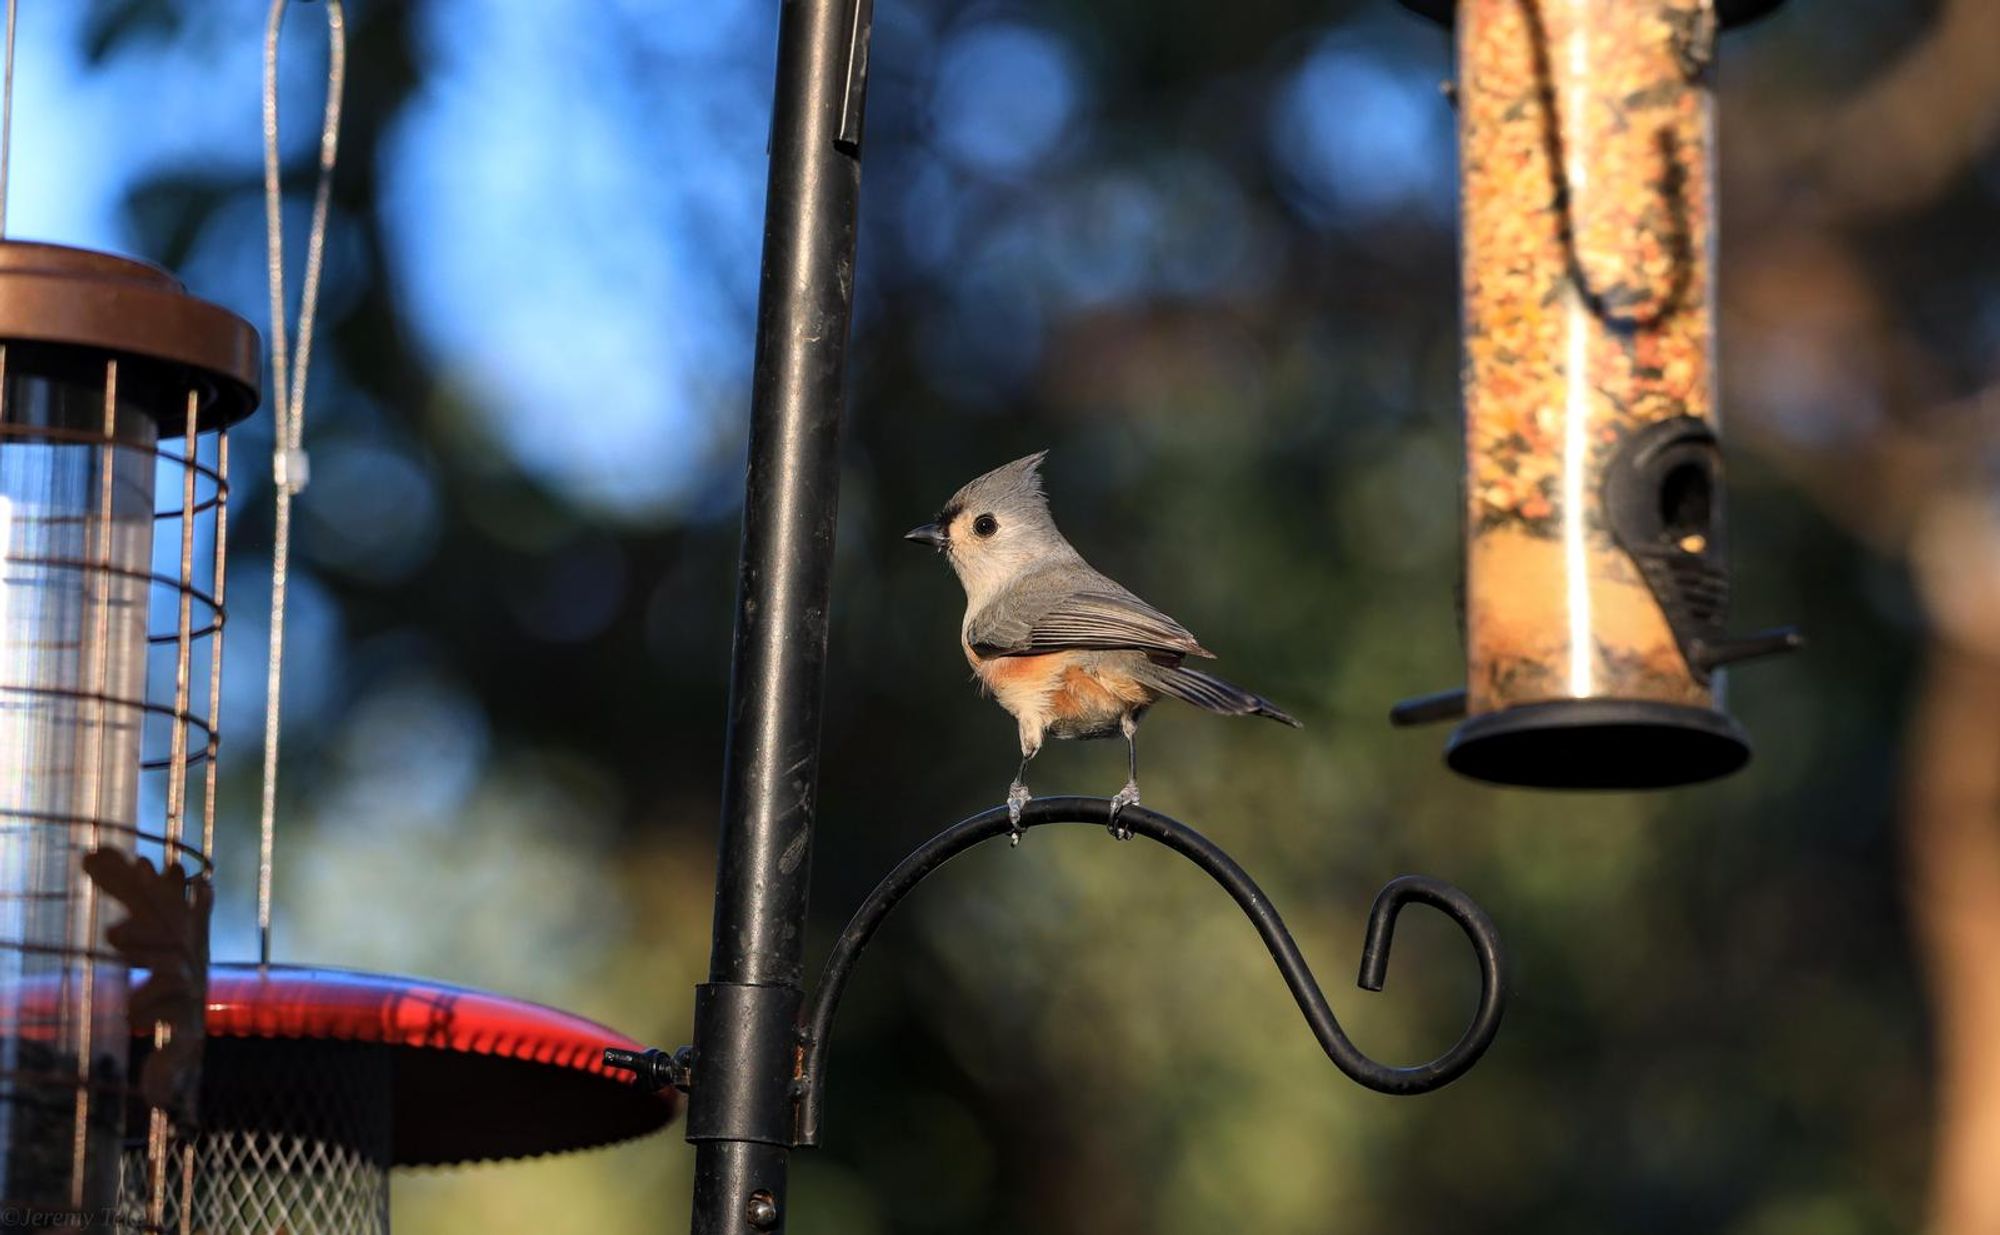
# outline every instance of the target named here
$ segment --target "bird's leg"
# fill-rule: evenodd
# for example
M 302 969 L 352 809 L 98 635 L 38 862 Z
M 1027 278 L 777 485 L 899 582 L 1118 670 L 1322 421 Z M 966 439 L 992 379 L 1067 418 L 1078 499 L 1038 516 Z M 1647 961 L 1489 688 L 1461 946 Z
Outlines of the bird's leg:
M 1010 821 L 1010 847 L 1018 847 L 1024 831 L 1021 824 L 1022 811 L 1032 797 L 1024 779 L 1027 765 L 1039 750 L 1040 742 L 1038 734 L 1032 736 L 1024 729 L 1021 736 L 1022 759 L 1006 799 Z
M 1128 781 L 1111 800 L 1111 807 L 1109 827 L 1111 834 L 1119 840 L 1129 840 L 1133 834 L 1131 827 L 1122 825 L 1122 814 L 1125 808 L 1140 804 L 1140 794 L 1136 778 L 1137 772 L 1136 740 L 1137 718 L 1129 712 L 1121 716 L 1120 727 L 1128 743 Z
M 1024 781 L 1026 767 L 1031 756 L 1024 756 L 1016 775 L 1010 786 L 1006 801 L 1009 813 L 1011 830 L 1010 837 L 1010 847 L 1018 847 L 1024 830 L 1021 825 L 1022 810 L 1032 797 Z

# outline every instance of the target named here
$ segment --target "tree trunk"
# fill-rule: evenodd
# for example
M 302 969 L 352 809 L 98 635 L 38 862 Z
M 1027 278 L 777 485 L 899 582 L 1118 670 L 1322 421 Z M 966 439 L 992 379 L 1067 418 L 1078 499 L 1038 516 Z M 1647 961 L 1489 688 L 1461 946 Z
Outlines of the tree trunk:
M 1941 638 L 1934 645 L 1907 755 L 1906 838 L 1913 919 L 1932 991 L 1937 1064 L 1937 1116 L 1931 1203 L 1933 1235 L 1992 1235 L 2000 1230 L 2000 775 L 2000 661 Z

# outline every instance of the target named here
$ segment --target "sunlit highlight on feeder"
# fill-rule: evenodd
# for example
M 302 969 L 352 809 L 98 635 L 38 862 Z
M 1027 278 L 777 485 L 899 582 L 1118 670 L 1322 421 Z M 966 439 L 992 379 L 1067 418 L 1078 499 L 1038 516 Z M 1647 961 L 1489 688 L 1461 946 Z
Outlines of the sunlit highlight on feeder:
M 147 643 L 147 582 L 151 556 L 155 423 L 132 407 L 118 407 L 116 360 L 94 363 L 19 344 L 6 348 L 0 391 L 0 495 L 6 506 L 4 606 L 0 616 L 0 893 L 9 947 L 0 950 L 0 984 L 11 993 L 53 989 L 53 1004 L 31 1010 L 11 998 L 0 1031 L 0 1163 L 7 1199 L 55 1207 L 101 1207 L 115 1196 L 122 1104 L 89 1099 L 122 1083 L 127 1042 L 125 968 L 106 948 L 107 915 L 80 870 L 81 855 L 97 847 L 134 848 Z M 59 1074 L 75 1079 L 63 1094 L 17 1078 Z

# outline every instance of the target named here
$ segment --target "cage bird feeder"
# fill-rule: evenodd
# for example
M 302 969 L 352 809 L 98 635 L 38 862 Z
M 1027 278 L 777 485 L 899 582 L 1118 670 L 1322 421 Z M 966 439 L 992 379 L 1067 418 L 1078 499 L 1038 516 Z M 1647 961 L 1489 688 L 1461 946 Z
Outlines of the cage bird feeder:
M 1397 723 L 1463 718 L 1446 749 L 1449 766 L 1480 781 L 1553 788 L 1653 788 L 1708 780 L 1738 770 L 1750 757 L 1749 740 L 1723 708 L 1723 666 L 1797 646 L 1790 628 L 1738 638 L 1725 634 L 1729 581 L 1716 396 L 1712 64 L 1716 31 L 1772 10 L 1778 0 L 1403 0 L 1408 7 L 1455 26 L 1462 193 L 1466 688 L 1398 705 Z
M 157 1152 L 173 1101 L 171 1077 L 141 1081 L 127 1066 L 133 1029 L 167 1042 L 193 1010 L 196 1037 L 165 1058 L 177 1065 L 198 1042 L 200 952 L 204 952 L 225 546 L 226 428 L 257 405 L 259 354 L 254 330 L 233 314 L 187 295 L 169 274 L 141 262 L 60 246 L 0 241 L 0 916 L 0 1209 L 41 1223 L 86 1223 L 109 1211 L 118 1193 L 127 1106 L 140 1107 Z M 159 984 L 128 1000 L 128 972 L 137 957 L 158 961 Z M 145 924 L 123 931 L 107 891 L 144 901 Z M 147 1174 L 157 1185 L 168 1163 L 155 1151 Z M 104 885 L 102 863 L 125 876 Z

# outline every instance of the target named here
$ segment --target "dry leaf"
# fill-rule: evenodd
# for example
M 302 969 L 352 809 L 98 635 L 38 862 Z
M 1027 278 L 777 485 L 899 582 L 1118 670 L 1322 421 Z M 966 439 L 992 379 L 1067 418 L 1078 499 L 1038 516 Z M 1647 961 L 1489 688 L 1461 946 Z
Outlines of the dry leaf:
M 207 882 L 191 881 L 177 862 L 158 872 L 147 859 L 104 848 L 83 857 L 83 869 L 102 890 L 128 910 L 128 916 L 107 930 L 108 941 L 132 968 L 147 970 L 147 979 L 132 993 L 128 1015 L 135 1032 L 142 1033 L 164 1023 L 170 1039 L 147 1058 L 140 1075 L 140 1091 L 151 1105 L 170 1111 L 178 1119 L 193 1119 L 205 1014 L 208 955 L 208 921 L 214 895 Z

